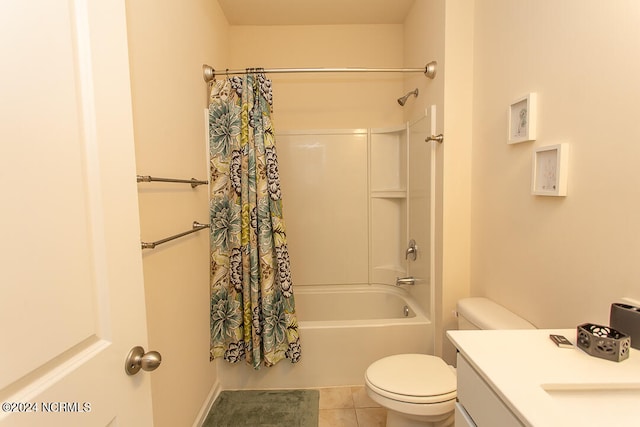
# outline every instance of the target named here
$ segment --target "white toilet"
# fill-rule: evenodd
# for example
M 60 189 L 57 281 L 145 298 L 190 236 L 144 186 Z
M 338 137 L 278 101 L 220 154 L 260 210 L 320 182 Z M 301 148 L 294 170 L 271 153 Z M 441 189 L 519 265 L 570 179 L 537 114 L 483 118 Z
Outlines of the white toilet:
M 456 397 L 456 380 L 455 369 L 436 356 L 420 354 L 399 354 L 383 358 L 371 364 L 365 372 L 365 388 L 369 396 L 376 402 L 387 409 L 387 427 L 439 427 L 452 426 L 454 422 L 454 409 Z M 458 321 L 458 329 L 535 329 L 535 326 L 503 307 L 485 298 L 475 297 L 460 300 L 457 305 Z

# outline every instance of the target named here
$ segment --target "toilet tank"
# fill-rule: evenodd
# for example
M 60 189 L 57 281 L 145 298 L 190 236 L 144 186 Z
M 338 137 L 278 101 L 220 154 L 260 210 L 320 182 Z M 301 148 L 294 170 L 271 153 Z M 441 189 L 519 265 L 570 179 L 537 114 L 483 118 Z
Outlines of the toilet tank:
M 460 330 L 477 329 L 483 330 L 502 329 L 535 329 L 534 325 L 502 306 L 484 297 L 473 297 L 459 300 L 457 304 L 458 327 Z

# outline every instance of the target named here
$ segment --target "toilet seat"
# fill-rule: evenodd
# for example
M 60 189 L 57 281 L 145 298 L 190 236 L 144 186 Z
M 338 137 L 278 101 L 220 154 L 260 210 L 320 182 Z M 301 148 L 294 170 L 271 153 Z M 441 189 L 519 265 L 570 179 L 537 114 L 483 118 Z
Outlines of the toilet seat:
M 370 365 L 365 374 L 365 382 L 370 389 L 381 396 L 401 402 L 416 404 L 434 404 L 451 401 L 456 398 L 456 376 L 450 367 L 441 359 L 437 357 L 423 354 L 400 354 L 383 358 Z

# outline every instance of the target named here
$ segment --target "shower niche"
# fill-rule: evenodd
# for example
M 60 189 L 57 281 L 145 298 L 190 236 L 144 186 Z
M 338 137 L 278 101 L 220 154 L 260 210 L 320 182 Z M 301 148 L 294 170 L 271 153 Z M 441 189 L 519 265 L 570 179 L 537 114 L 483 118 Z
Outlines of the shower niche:
M 370 283 L 395 284 L 398 277 L 414 277 L 416 285 L 429 285 L 431 279 L 432 261 L 434 192 L 435 144 L 424 142 L 430 134 L 428 130 L 436 127 L 431 116 L 435 116 L 435 111 L 428 117 L 424 116 L 403 126 L 387 129 L 371 129 L 369 137 L 370 142 L 369 173 L 370 245 L 369 249 Z M 422 301 L 430 301 L 428 286 L 414 286 L 411 292 Z M 410 242 L 417 245 L 408 253 Z
M 370 258 L 370 283 L 395 284 L 397 277 L 403 277 L 407 275 L 407 261 L 404 256 L 408 239 L 408 224 L 407 220 L 408 206 L 407 170 L 408 158 L 408 132 L 407 125 L 395 128 L 371 129 L 370 134 L 369 176 L 370 221 L 369 226 L 370 246 L 369 250 Z

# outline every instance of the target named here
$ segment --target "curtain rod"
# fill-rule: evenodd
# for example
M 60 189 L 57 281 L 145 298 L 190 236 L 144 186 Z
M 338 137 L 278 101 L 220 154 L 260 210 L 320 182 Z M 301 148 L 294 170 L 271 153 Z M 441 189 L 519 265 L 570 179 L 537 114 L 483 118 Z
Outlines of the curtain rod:
M 349 67 L 345 68 L 268 68 L 252 68 L 237 70 L 216 70 L 212 67 L 208 65 L 203 65 L 203 76 L 206 83 L 210 82 L 214 80 L 217 75 L 239 75 L 257 71 L 268 73 L 305 73 L 328 72 L 423 72 L 427 78 L 433 79 L 436 74 L 437 61 L 432 61 L 422 68 L 353 68 Z

